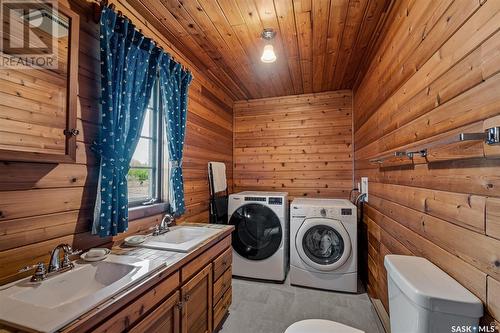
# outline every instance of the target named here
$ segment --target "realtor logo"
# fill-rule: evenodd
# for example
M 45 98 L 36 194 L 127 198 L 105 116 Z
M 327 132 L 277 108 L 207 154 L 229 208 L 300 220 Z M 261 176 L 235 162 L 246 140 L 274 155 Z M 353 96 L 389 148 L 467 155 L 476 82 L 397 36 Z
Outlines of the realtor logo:
M 62 31 L 68 31 L 68 27 L 66 23 L 60 19 L 57 10 L 57 0 L 0 0 L 0 15 L 1 23 L 0 27 L 2 36 L 0 47 L 1 55 L 0 68 L 16 68 L 20 69 L 35 68 L 43 68 L 56 69 L 58 64 L 57 57 L 58 38 Z

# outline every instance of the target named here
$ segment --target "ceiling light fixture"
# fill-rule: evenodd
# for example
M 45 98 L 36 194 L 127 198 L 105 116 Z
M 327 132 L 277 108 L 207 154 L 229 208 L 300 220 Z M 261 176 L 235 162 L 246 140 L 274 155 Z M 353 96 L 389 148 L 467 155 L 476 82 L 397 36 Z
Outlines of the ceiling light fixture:
M 265 41 L 266 39 L 266 44 L 264 47 L 263 52 L 261 57 L 261 61 L 265 63 L 271 63 L 275 62 L 277 58 L 275 52 L 274 54 L 274 49 L 271 40 L 275 37 L 276 33 L 272 28 L 267 28 L 262 32 L 261 36 Z

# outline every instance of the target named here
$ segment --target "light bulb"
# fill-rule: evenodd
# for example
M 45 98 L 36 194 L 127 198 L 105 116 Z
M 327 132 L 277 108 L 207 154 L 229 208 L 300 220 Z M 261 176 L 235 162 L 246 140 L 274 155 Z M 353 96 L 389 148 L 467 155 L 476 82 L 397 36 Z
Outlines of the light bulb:
M 261 61 L 265 63 L 271 63 L 275 62 L 277 58 L 274 52 L 273 45 L 269 44 L 266 44 L 264 48 L 263 53 L 261 57 Z

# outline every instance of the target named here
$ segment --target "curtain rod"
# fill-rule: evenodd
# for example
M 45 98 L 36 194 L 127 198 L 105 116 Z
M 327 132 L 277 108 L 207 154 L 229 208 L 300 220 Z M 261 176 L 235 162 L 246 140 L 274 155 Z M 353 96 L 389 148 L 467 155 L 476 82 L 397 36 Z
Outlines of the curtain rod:
M 99 23 L 102 9 L 105 7 L 108 7 L 114 11 L 116 11 L 116 7 L 114 3 L 109 4 L 109 0 L 95 0 L 97 6 L 96 11 L 94 16 L 94 20 Z M 182 70 L 183 70 L 190 73 L 191 71 L 179 61 L 176 60 L 174 56 L 170 54 L 171 59 L 176 63 L 180 65 L 181 65 Z M 165 52 L 163 48 L 157 41 L 152 38 L 147 37 L 148 38 L 152 41 L 154 45 L 160 49 Z M 125 15 L 119 10 L 117 12 L 120 17 L 124 17 L 125 18 L 132 23 L 136 27 L 135 25 L 131 19 Z M 135 29 L 145 36 L 142 31 L 142 29 Z

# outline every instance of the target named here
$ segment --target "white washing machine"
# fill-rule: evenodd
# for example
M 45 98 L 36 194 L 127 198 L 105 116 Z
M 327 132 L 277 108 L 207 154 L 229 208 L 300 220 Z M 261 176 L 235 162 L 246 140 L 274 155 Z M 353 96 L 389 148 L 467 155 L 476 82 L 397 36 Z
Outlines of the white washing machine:
M 289 265 L 289 217 L 288 194 L 283 192 L 269 192 L 248 191 L 229 195 L 228 218 L 229 224 L 236 227 L 232 235 L 233 259 L 233 275 L 242 277 L 276 281 L 281 282 L 285 280 Z
M 329 199 L 297 198 L 291 203 L 290 242 L 291 249 L 290 268 L 290 280 L 291 284 L 329 290 L 352 292 L 357 292 L 357 209 L 349 200 Z

